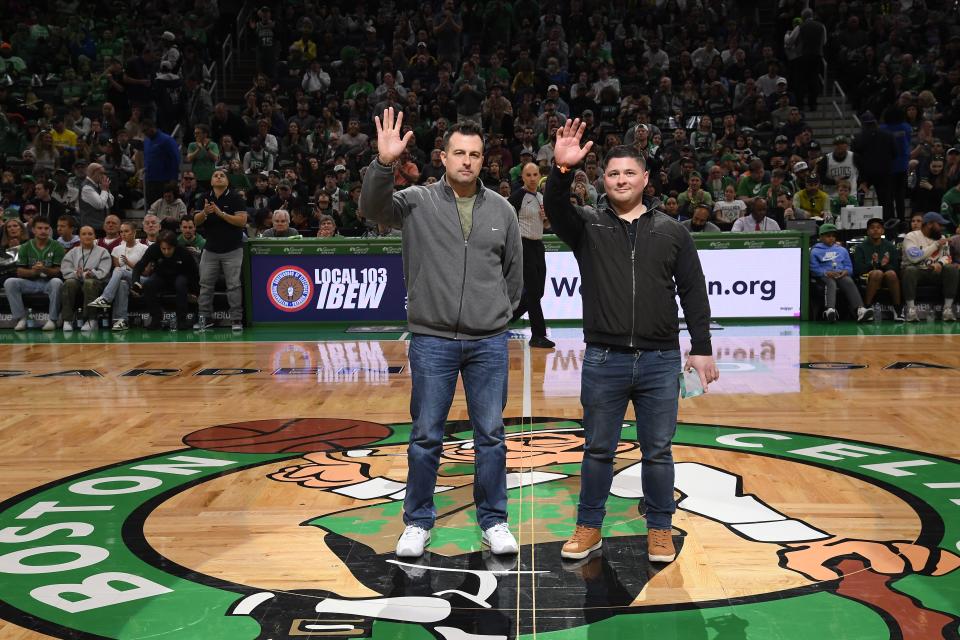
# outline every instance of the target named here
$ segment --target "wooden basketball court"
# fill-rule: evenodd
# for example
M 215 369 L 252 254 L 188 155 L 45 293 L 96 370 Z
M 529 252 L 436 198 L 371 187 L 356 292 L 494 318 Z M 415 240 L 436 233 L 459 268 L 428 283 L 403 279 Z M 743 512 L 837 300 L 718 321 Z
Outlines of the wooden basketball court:
M 398 562 L 392 551 L 400 530 L 410 389 L 406 334 L 300 330 L 126 335 L 4 336 L 0 462 L 0 638 L 264 638 L 332 637 L 480 639 L 657 637 L 684 639 L 957 638 L 960 615 L 960 453 L 956 399 L 960 381 L 960 328 L 945 323 L 834 325 L 728 325 L 713 334 L 722 378 L 702 397 L 682 401 L 676 443 L 678 511 L 674 520 L 678 559 L 667 566 L 648 563 L 634 423 L 628 412 L 604 534 L 604 548 L 580 563 L 560 562 L 559 549 L 574 524 L 582 441 L 579 384 L 582 332 L 575 328 L 553 329 L 556 351 L 534 350 L 513 339 L 507 419 L 511 526 L 522 547 L 518 558 L 493 557 L 481 547 L 473 509 L 473 451 L 461 389 L 452 408 L 436 497 L 438 519 L 429 553 L 416 562 Z

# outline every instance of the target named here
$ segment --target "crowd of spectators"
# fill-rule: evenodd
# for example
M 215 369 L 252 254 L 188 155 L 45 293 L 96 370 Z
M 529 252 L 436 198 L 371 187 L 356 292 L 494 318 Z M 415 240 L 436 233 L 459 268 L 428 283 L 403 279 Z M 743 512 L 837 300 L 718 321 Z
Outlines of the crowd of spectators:
M 359 208 L 360 184 L 377 151 L 373 117 L 389 106 L 404 112 L 404 127 L 415 134 L 393 170 L 396 189 L 443 179 L 442 136 L 452 121 L 476 120 L 486 133 L 482 183 L 506 196 L 522 186 L 521 169 L 531 161 L 547 176 L 557 127 L 570 118 L 581 118 L 594 145 L 572 183 L 571 200 L 593 206 L 603 197 L 602 162 L 605 150 L 620 144 L 634 145 L 644 154 L 650 174 L 648 192 L 693 231 L 772 231 L 804 218 L 834 223 L 842 207 L 875 197 L 883 207 L 888 234 L 906 230 L 908 197 L 913 212 L 940 211 L 954 226 L 960 219 L 960 14 L 953 0 L 815 2 L 780 0 L 771 19 L 764 19 L 762 3 L 718 0 L 650 0 L 643 3 L 528 0 L 369 1 L 349 6 L 301 0 L 253 7 L 238 54 L 251 49 L 254 61 L 235 72 L 250 79 L 248 91 L 229 103 L 213 99 L 208 68 L 241 8 L 214 0 L 118 2 L 95 7 L 73 0 L 10 2 L 0 17 L 0 200 L 5 221 L 0 249 L 28 241 L 37 216 L 53 223 L 69 215 L 103 239 L 109 218 L 127 218 L 134 207 L 148 212 L 141 235 L 173 230 L 193 252 L 203 252 L 203 229 L 187 228 L 203 209 L 215 168 L 226 169 L 230 188 L 246 202 L 246 237 L 383 236 L 401 232 L 371 224 Z M 864 130 L 841 122 L 846 134 L 819 141 L 806 120 L 819 107 L 822 75 L 843 85 Z

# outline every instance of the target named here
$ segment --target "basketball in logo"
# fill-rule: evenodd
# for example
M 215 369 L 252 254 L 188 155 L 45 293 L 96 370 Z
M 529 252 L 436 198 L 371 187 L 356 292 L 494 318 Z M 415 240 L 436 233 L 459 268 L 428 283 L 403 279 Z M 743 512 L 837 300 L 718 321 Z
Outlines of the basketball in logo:
M 278 269 L 268 278 L 268 296 L 272 304 L 278 309 L 285 312 L 296 312 L 307 306 L 312 298 L 312 285 L 309 275 L 303 269 L 292 266 L 286 266 Z

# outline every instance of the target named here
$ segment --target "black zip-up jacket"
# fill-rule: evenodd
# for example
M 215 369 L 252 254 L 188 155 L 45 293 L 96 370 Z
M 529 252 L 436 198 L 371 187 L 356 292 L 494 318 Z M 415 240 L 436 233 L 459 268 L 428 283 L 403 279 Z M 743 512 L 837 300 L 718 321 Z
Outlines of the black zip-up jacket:
M 190 290 L 194 290 L 199 281 L 199 269 L 196 261 L 188 250 L 181 246 L 175 247 L 173 255 L 167 259 L 162 253 L 159 241 L 148 247 L 143 256 L 134 267 L 131 280 L 133 284 L 139 283 L 144 270 L 150 263 L 154 265 L 153 275 L 172 283 L 180 274 L 188 277 Z
M 660 201 L 650 198 L 643 199 L 648 211 L 639 218 L 635 243 L 631 243 L 628 225 L 601 198 L 596 209 L 571 205 L 569 197 L 574 172 L 562 173 L 554 167 L 547 181 L 544 196 L 545 213 L 558 236 L 571 247 L 580 267 L 585 342 L 625 348 L 666 350 L 679 348 L 679 322 L 675 296 L 679 294 L 687 326 L 692 338 L 691 355 L 712 355 L 709 302 L 704 276 L 692 236 L 680 223 L 659 210 Z

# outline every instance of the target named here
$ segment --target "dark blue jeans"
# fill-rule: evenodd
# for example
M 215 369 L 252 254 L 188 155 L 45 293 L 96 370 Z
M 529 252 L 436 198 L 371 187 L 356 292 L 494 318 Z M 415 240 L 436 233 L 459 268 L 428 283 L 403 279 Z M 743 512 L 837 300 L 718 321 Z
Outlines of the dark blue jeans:
M 404 524 L 431 529 L 435 520 L 434 493 L 446 422 L 455 391 L 458 376 L 462 374 L 469 417 L 474 436 L 475 459 L 474 497 L 479 525 L 484 529 L 507 520 L 507 496 L 505 466 L 506 449 L 502 414 L 507 401 L 508 361 L 507 344 L 508 336 L 506 332 L 497 336 L 479 340 L 454 340 L 419 334 L 412 335 L 409 352 L 412 380 L 411 413 L 413 425 L 408 450 L 408 476 L 404 504 Z
M 588 344 L 583 360 L 581 397 L 584 413 L 583 423 L 585 440 L 577 524 L 600 528 L 605 514 L 605 505 L 612 483 L 615 455 L 628 402 L 633 402 L 637 420 L 637 434 L 642 453 L 641 483 L 645 502 L 648 529 L 669 529 L 675 509 L 674 490 L 674 462 L 672 456 L 671 442 L 676 430 L 681 362 L 679 350 L 623 351 Z

